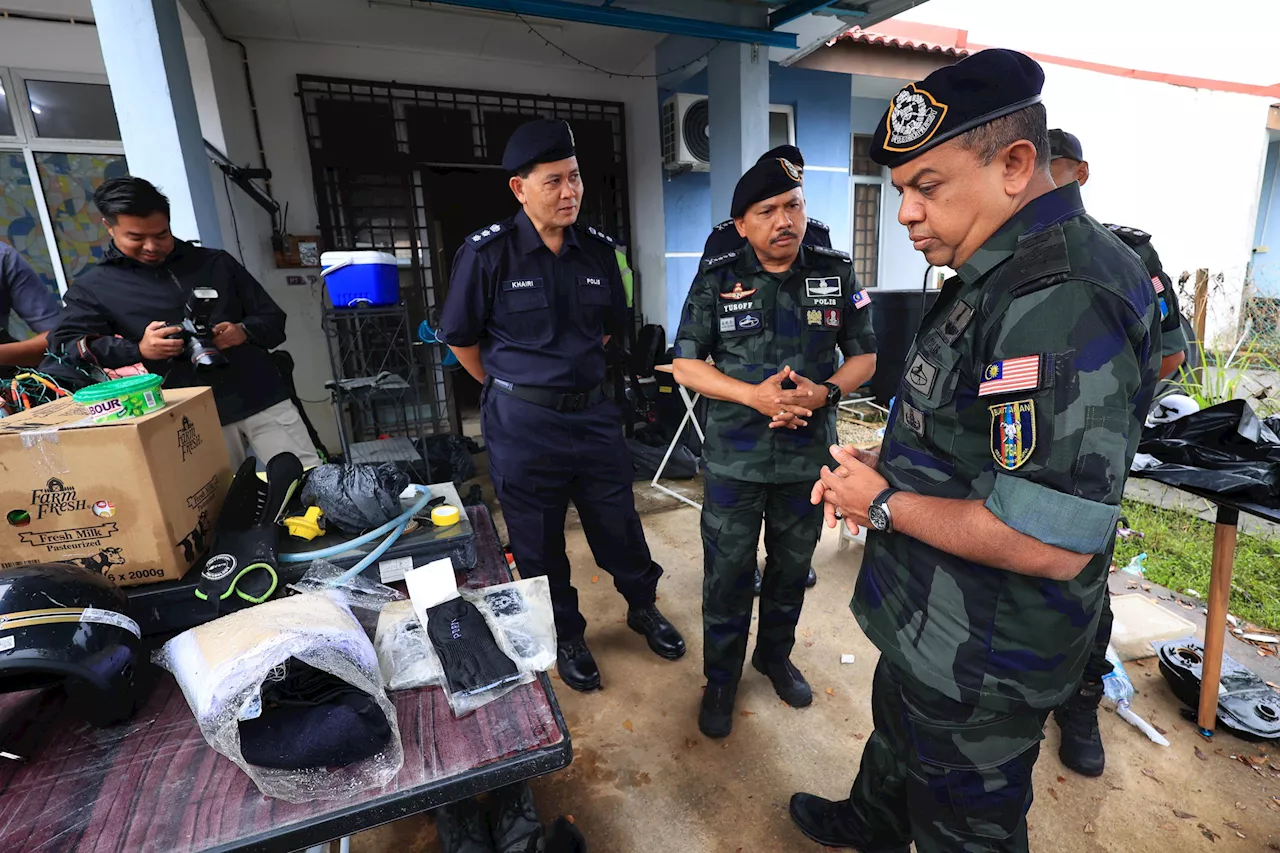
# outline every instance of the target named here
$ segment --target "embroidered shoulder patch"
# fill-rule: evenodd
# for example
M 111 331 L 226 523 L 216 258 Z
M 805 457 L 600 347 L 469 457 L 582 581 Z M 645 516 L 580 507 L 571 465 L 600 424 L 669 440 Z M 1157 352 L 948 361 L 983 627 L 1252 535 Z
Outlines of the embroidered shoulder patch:
M 1017 358 L 1001 360 L 989 364 L 983 372 L 978 391 L 978 397 L 996 394 L 1038 389 L 1040 385 L 1041 355 L 1030 355 Z
M 852 295 L 851 300 L 854 307 L 858 309 L 863 309 L 871 304 L 871 299 L 867 290 L 859 290 Z
M 1002 469 L 1013 471 L 1029 461 L 1036 444 L 1036 434 L 1034 404 L 1033 400 L 1021 400 L 988 407 L 991 414 L 991 447 L 993 458 Z
M 744 289 L 741 282 L 737 282 L 730 292 L 720 292 L 720 298 L 736 301 L 751 297 L 757 292 L 757 288 L 753 288 L 748 290 Z
M 1159 276 L 1152 276 L 1151 279 L 1156 294 L 1161 294 L 1165 291 L 1165 287 Z

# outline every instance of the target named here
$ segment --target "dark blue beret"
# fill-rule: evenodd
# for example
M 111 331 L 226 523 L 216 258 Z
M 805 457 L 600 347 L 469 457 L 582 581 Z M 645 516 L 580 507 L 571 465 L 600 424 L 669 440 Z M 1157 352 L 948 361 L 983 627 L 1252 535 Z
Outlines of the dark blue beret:
M 1082 146 L 1079 140 L 1075 135 L 1060 129 L 1055 128 L 1048 130 L 1051 159 L 1066 158 L 1080 162 L 1084 161 Z
M 1044 80 L 1043 70 L 1032 58 L 1013 50 L 986 49 L 932 73 L 922 81 L 910 84 L 896 94 L 873 134 L 870 156 L 876 163 L 893 168 L 909 161 L 938 145 L 965 132 L 1039 102 Z
M 803 156 L 799 148 L 793 145 L 781 145 L 765 153 L 759 160 L 773 159 L 782 158 L 803 169 L 805 164 Z
M 751 206 L 760 201 L 786 193 L 797 187 L 802 186 L 802 173 L 800 168 L 785 158 L 760 159 L 742 176 L 735 187 L 730 214 L 733 219 L 741 218 Z
M 502 167 L 506 171 L 514 174 L 529 166 L 563 160 L 575 155 L 574 137 L 568 123 L 562 120 L 536 119 L 519 126 L 508 140 L 502 159 Z

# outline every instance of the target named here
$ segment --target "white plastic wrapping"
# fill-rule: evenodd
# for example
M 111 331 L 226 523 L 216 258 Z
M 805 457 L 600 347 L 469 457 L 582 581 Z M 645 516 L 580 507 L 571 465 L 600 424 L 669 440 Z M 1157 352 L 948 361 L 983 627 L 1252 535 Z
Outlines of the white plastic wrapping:
M 382 609 L 390 603 L 404 599 L 403 595 L 395 589 L 358 575 L 339 584 L 335 583 L 346 571 L 325 560 L 314 560 L 306 573 L 298 582 L 289 585 L 289 589 L 296 592 L 326 595 L 338 603 L 347 606 L 365 629 L 369 636 L 373 636 Z
M 499 648 L 510 657 L 524 675 L 519 681 L 478 695 L 463 697 L 450 694 L 440 661 L 409 601 L 395 602 L 384 608 L 378 624 L 375 645 L 382 676 L 390 691 L 433 685 L 444 687 L 455 716 L 461 717 L 533 680 L 538 672 L 549 670 L 556 663 L 556 638 L 549 586 L 545 577 L 537 577 L 477 590 L 460 590 L 462 597 L 474 603 L 488 625 Z
M 394 708 L 386 696 L 373 645 L 349 609 L 326 596 L 305 594 L 275 600 L 215 620 L 176 636 L 155 653 L 153 661 L 173 673 L 207 741 L 217 751 L 234 761 L 266 795 L 295 803 L 343 798 L 358 791 L 387 785 L 403 765 L 403 751 Z M 342 768 L 289 771 L 253 766 L 244 759 L 240 746 L 239 721 L 251 718 L 260 702 L 262 684 L 291 657 L 331 674 L 370 695 L 385 714 L 392 733 L 387 745 L 378 754 Z

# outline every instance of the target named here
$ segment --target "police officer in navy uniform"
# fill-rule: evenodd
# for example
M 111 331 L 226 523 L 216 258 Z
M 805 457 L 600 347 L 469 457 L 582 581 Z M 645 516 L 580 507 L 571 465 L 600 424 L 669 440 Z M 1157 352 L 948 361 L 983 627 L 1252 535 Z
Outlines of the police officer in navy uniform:
M 699 265 L 700 274 L 713 259 L 722 258 L 747 246 L 747 241 L 738 232 L 732 218 L 717 224 L 707 238 Z M 816 219 L 808 218 L 807 225 L 801 245 L 832 249 L 828 225 Z M 782 145 L 772 149 L 760 157 L 757 163 L 784 159 L 800 169 L 803 180 L 804 158 L 799 148 L 792 145 Z M 754 592 L 758 596 L 761 592 L 763 578 L 758 566 L 754 574 Z M 811 565 L 804 586 L 811 588 L 816 585 L 817 579 L 815 571 Z M 770 560 L 766 552 L 766 565 Z
M 449 291 L 440 321 L 442 336 L 467 371 L 484 385 L 481 401 L 482 430 L 489 453 L 492 480 L 506 520 L 511 546 L 522 577 L 548 576 L 558 637 L 558 670 L 564 683 L 583 692 L 600 687 L 600 673 L 584 638 L 585 627 L 565 550 L 564 525 L 568 503 L 573 500 L 597 564 L 608 572 L 628 604 L 627 622 L 659 656 L 673 660 L 686 653 L 683 637 L 654 606 L 661 569 L 650 555 L 632 493 L 634 469 L 619 410 L 604 388 L 607 340 L 626 333 L 626 300 L 611 236 L 577 223 L 583 191 L 571 130 L 565 121 L 538 119 L 518 127 L 505 148 L 502 164 L 522 211 L 470 235 L 455 256 Z

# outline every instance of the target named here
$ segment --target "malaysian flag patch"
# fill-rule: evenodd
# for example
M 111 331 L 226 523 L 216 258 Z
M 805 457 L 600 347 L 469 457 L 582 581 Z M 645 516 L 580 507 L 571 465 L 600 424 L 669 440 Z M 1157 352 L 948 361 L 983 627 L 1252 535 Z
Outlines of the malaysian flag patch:
M 1041 355 L 1030 355 L 991 363 L 985 368 L 978 390 L 978 397 L 996 394 L 1037 389 L 1040 385 L 1040 375 Z
M 868 306 L 871 301 L 869 294 L 866 290 L 859 290 L 852 295 L 851 300 L 854 307 L 858 309 L 862 309 Z
M 1152 276 L 1151 281 L 1157 294 L 1161 294 L 1165 291 L 1165 287 L 1159 276 Z

